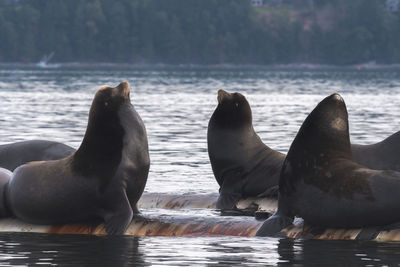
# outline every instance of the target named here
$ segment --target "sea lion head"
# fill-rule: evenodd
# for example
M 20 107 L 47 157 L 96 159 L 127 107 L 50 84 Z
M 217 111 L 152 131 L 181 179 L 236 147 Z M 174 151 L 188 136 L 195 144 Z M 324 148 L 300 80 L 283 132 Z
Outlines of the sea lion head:
M 312 151 L 316 153 L 324 153 L 334 151 L 345 156 L 347 154 L 351 156 L 351 152 L 348 121 L 348 115 L 345 103 L 342 97 L 338 94 L 334 93 L 322 100 L 308 116 L 302 125 L 296 137 L 291 146 L 290 150 L 295 154 L 306 151 Z
M 130 96 L 130 84 L 126 81 L 124 81 L 114 88 L 106 85 L 99 88 L 97 91 L 93 100 L 89 114 L 89 119 L 88 126 L 91 125 L 97 126 L 100 125 L 102 132 L 107 131 L 108 126 L 115 125 L 119 124 L 118 113 L 119 110 L 122 105 L 131 105 Z
M 320 150 L 333 150 L 345 152 L 351 151 L 350 144 L 347 108 L 343 99 L 338 93 L 334 93 L 321 101 L 317 106 L 309 115 L 304 122 L 298 134 L 299 138 L 307 142 L 302 143 L 307 146 L 316 147 Z
M 241 94 L 236 92 L 234 93 L 230 93 L 220 89 L 218 91 L 218 95 L 217 99 L 218 101 L 218 105 L 212 117 L 219 126 L 226 128 L 239 128 L 244 126 L 248 126 L 252 124 L 252 114 L 250 106 L 246 98 Z
M 101 107 L 106 110 L 116 110 L 122 104 L 126 103 L 130 103 L 130 86 L 127 81 L 123 81 L 117 86 L 113 88 L 107 85 L 100 87 L 96 93 L 93 103 L 99 108 Z

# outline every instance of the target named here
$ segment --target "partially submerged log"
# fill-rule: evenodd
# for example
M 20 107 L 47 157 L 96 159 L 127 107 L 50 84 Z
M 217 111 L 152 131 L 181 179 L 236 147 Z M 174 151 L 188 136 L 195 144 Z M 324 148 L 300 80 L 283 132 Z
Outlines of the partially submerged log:
M 216 202 L 219 194 L 181 194 L 155 193 L 144 193 L 141 197 L 138 203 L 138 209 L 152 209 L 156 208 L 169 209 L 216 209 Z
M 383 242 L 400 241 L 400 226 L 399 224 L 387 227 L 374 227 L 354 229 L 337 229 L 316 227 L 312 227 L 308 225 L 304 225 L 304 221 L 300 220 L 301 222 L 288 227 L 284 229 L 275 236 L 285 237 L 295 239 L 308 239 L 331 240 L 371 240 Z
M 144 195 L 139 202 L 139 207 L 145 210 L 144 215 L 135 217 L 126 231 L 126 235 L 139 236 L 243 236 L 247 237 L 254 236 L 264 220 L 257 220 L 253 217 L 243 216 L 219 216 L 213 211 L 218 194 L 202 195 L 191 195 L 187 194 L 179 195 L 149 193 Z M 293 225 L 286 228 L 275 236 L 280 237 L 303 239 L 342 240 L 355 240 L 400 241 L 400 224 L 389 227 L 366 228 L 360 229 L 326 229 L 304 225 L 304 221 L 297 219 Z M 83 224 L 85 223 L 58 225 L 37 225 L 29 224 L 13 218 L 0 219 L 0 232 L 28 232 L 62 234 L 77 234 L 106 235 L 104 224 Z M 244 199 L 237 204 L 238 208 L 248 208 L 257 205 L 260 210 L 265 210 L 271 213 L 276 209 L 277 200 L 265 199 Z
M 254 236 L 257 231 L 263 222 L 250 217 L 187 216 L 153 215 L 149 217 L 139 217 L 134 219 L 126 231 L 126 235 L 139 236 L 234 236 L 249 237 Z M 400 228 L 390 230 L 368 229 L 321 229 L 299 224 L 285 228 L 275 236 L 296 239 L 342 240 L 356 240 L 395 241 L 400 241 Z M 7 218 L 0 220 L 0 232 L 29 232 L 40 233 L 65 234 L 107 235 L 103 224 L 76 224 L 54 225 L 36 225 L 25 223 L 16 219 Z M 368 235 L 362 234 L 369 231 Z
M 140 236 L 254 236 L 256 232 L 263 222 L 247 217 L 237 217 L 233 218 L 219 217 L 167 216 L 164 215 L 159 218 L 149 218 L 139 217 L 134 219 L 126 231 L 125 235 Z M 0 232 L 26 232 L 41 233 L 64 234 L 77 234 L 100 235 L 106 235 L 105 229 L 103 224 L 80 224 L 50 225 L 39 225 L 29 224 L 16 219 L 8 218 L 0 220 Z
M 141 209 L 151 209 L 155 208 L 170 209 L 216 209 L 216 202 L 218 198 L 218 194 L 184 194 L 180 195 L 163 193 L 164 194 L 156 193 L 144 193 L 138 203 L 138 207 Z M 239 201 L 236 205 L 238 209 L 242 210 L 246 210 L 263 211 L 271 213 L 275 212 L 277 205 L 277 199 L 261 198 L 247 198 Z

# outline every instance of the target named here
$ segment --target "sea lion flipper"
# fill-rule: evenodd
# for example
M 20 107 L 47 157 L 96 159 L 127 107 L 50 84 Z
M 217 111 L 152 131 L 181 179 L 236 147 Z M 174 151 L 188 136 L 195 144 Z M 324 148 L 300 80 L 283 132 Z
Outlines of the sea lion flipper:
M 216 208 L 222 210 L 231 210 L 236 209 L 236 205 L 239 200 L 240 200 L 241 196 L 240 194 L 228 193 L 220 193 L 216 204 Z
M 283 229 L 293 224 L 293 217 L 290 217 L 283 214 L 278 211 L 277 212 L 267 219 L 256 233 L 256 236 L 273 236 L 280 232 Z
M 262 193 L 258 195 L 257 196 L 257 197 L 264 198 L 276 198 L 278 197 L 279 187 L 278 185 L 274 186 L 273 186 L 269 188 L 265 191 Z
M 121 200 L 117 201 L 111 201 L 115 205 L 110 208 L 114 211 L 109 213 L 104 217 L 106 231 L 108 235 L 123 235 L 128 227 L 133 217 L 133 212 L 125 192 L 121 195 Z
M 239 169 L 234 169 L 226 172 L 223 176 L 224 176 L 223 183 L 220 189 L 220 194 L 216 204 L 216 208 L 222 210 L 231 210 L 236 209 L 236 205 L 242 196 L 242 190 L 243 184 L 242 171 L 239 167 Z
M 356 240 L 372 240 L 376 238 L 380 232 L 382 228 L 383 227 L 377 226 L 373 227 L 366 227 L 361 229 L 360 233 L 356 236 Z

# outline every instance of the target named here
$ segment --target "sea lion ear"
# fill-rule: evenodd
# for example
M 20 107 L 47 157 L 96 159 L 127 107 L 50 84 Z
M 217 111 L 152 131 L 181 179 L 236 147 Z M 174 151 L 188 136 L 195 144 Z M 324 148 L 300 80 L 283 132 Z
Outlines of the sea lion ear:
M 221 104 L 224 98 L 225 99 L 227 97 L 231 96 L 231 93 L 229 93 L 222 89 L 220 89 L 219 88 L 218 93 L 217 99 L 219 104 Z

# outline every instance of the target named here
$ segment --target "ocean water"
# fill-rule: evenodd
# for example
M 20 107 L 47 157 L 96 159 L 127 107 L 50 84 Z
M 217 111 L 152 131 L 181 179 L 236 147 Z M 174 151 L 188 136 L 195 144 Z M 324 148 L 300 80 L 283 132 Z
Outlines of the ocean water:
M 217 104 L 217 90 L 222 89 L 232 92 L 240 92 L 246 96 L 252 108 L 254 128 L 264 142 L 272 148 L 286 153 L 301 124 L 311 110 L 325 97 L 335 91 L 342 95 L 348 108 L 352 143 L 367 144 L 378 142 L 400 129 L 400 69 L 390 67 L 360 70 L 349 68 L 306 68 L 302 66 L 291 68 L 249 67 L 184 67 L 78 66 L 43 69 L 26 66 L 0 66 L 0 144 L 33 139 L 45 139 L 63 142 L 78 149 L 85 131 L 90 105 L 96 90 L 104 84 L 115 86 L 124 79 L 130 82 L 132 102 L 146 125 L 149 142 L 151 167 L 145 192 L 184 193 L 213 193 L 218 191 L 218 186 L 214 179 L 208 157 L 206 139 L 208 122 Z M 117 237 L 59 236 L 32 234 L 0 234 L 0 265 L 52 264 L 101 264 L 123 266 L 135 263 L 142 265 L 230 265 L 240 264 L 250 266 L 259 265 L 310 266 L 333 265 L 392 266 L 400 262 L 400 246 L 396 243 L 341 241 L 290 240 L 273 238 L 205 237 Z

